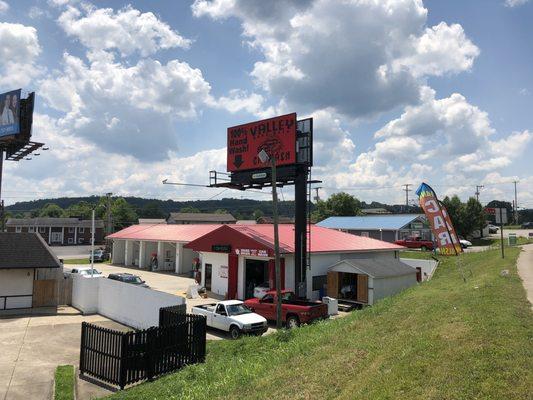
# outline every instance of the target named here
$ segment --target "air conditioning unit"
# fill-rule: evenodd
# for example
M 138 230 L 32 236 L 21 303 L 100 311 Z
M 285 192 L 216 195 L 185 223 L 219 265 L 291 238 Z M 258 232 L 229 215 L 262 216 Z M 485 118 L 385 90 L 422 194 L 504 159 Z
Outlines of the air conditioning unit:
M 322 302 L 328 306 L 328 315 L 337 315 L 338 313 L 338 300 L 334 298 L 330 297 L 322 297 Z

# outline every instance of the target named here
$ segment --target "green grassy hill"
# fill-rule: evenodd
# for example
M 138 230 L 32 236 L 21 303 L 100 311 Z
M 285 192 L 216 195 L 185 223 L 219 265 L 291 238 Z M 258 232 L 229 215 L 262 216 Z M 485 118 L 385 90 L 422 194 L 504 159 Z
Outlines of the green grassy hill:
M 445 258 L 432 280 L 349 316 L 259 338 L 252 337 L 237 341 L 209 342 L 207 363 L 189 367 L 176 373 L 113 395 L 113 399 L 415 399 L 530 399 L 533 392 L 533 317 L 515 266 L 519 248 L 507 249 L 506 259 L 502 260 L 497 250 L 481 253 L 464 254 L 459 258 Z M 501 269 L 510 269 L 510 277 L 499 276 Z

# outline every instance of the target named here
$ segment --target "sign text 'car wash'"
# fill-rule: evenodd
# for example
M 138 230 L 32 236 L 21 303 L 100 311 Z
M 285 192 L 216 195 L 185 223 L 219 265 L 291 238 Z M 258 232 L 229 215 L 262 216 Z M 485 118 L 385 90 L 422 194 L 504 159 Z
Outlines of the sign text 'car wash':
M 227 172 L 233 172 L 264 168 L 269 166 L 262 163 L 259 159 L 258 155 L 260 151 L 264 149 L 268 155 L 275 158 L 277 166 L 295 164 L 296 160 L 296 113 L 290 114 L 232 127 L 228 128 L 227 133 L 228 138 L 227 165 Z

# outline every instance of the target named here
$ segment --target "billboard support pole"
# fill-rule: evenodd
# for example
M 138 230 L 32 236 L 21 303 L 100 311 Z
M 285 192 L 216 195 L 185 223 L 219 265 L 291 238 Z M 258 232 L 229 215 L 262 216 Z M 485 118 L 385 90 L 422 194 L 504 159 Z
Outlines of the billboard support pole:
M 307 179 L 308 171 L 307 167 L 300 166 L 295 179 L 295 285 L 297 285 L 298 290 L 297 297 L 306 297 L 306 293 L 302 294 L 300 290 L 305 287 L 304 282 L 306 282 L 307 254 L 307 205 Z
M 276 293 L 277 300 L 276 309 L 276 326 L 278 330 L 282 328 L 282 314 L 281 291 L 281 281 L 280 258 L 279 240 L 278 223 L 279 219 L 278 214 L 277 182 L 276 171 L 276 161 L 274 157 L 271 158 L 272 180 L 273 215 L 274 240 L 275 262 L 275 271 Z
M 504 258 L 504 245 L 503 226 L 503 217 L 502 208 L 501 206 L 499 210 L 500 216 L 500 227 L 501 245 L 501 250 L 502 258 Z

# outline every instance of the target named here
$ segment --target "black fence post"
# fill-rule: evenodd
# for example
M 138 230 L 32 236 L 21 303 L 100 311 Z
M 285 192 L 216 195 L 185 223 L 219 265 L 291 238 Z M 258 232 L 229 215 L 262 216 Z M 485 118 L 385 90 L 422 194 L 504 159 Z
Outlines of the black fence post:
M 87 324 L 84 320 L 82 323 L 81 330 L 81 335 L 80 356 L 80 364 L 79 366 L 80 376 L 84 374 L 85 368 L 85 349 L 86 345 L 85 340 L 86 342 L 86 334 Z
M 148 328 L 146 331 L 146 341 L 147 339 L 145 356 L 146 364 L 145 363 L 147 379 L 152 382 L 154 375 L 154 360 L 155 358 L 153 353 L 155 349 L 154 342 L 154 334 L 155 332 L 153 328 Z
M 128 339 L 129 335 L 124 333 L 121 337 L 120 347 L 119 376 L 119 386 L 122 391 L 126 384 L 127 372 L 127 368 L 128 368 L 127 364 L 128 346 Z

